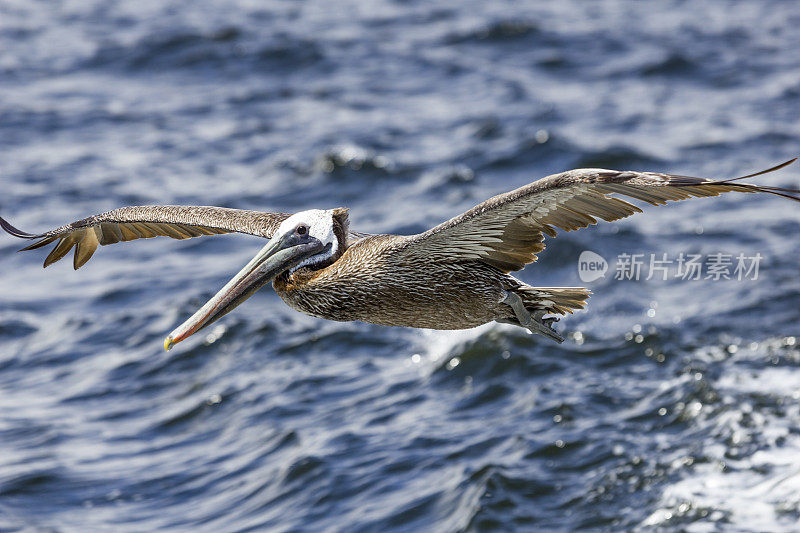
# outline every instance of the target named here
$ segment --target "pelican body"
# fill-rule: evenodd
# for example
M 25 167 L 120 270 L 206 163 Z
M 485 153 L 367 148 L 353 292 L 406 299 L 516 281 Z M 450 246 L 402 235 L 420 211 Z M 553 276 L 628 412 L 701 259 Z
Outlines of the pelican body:
M 308 267 L 289 273 L 284 272 L 274 280 L 273 285 L 277 293 L 290 307 L 313 316 L 330 320 L 371 322 L 379 325 L 440 329 L 461 329 L 474 327 L 506 316 L 509 312 L 502 308 L 500 302 L 508 290 L 516 290 L 527 286 L 509 274 L 499 275 L 496 268 L 481 264 L 467 268 L 457 263 L 445 263 L 432 270 L 418 283 L 408 283 L 420 277 L 420 271 L 425 266 L 403 260 L 396 248 L 403 243 L 390 234 L 364 237 L 350 246 L 338 260 L 328 267 L 316 270 Z
M 57 242 L 45 260 L 45 268 L 75 248 L 73 263 L 75 270 L 85 264 L 100 245 L 158 236 L 179 239 L 232 232 L 245 233 L 269 240 L 253 259 L 201 308 L 168 336 L 164 343 L 166 350 L 228 313 L 269 282 L 288 306 L 318 318 L 340 321 L 360 321 L 389 326 L 441 329 L 466 329 L 493 321 L 518 325 L 561 343 L 564 338 L 552 327 L 558 317 L 582 308 L 591 292 L 583 287 L 532 287 L 509 274 L 535 260 L 544 247 L 544 236 L 556 237 L 556 228 L 570 232 L 597 223 L 597 218 L 613 221 L 642 211 L 618 195 L 655 205 L 695 197 L 716 196 L 723 192 L 769 193 L 800 202 L 799 190 L 733 182 L 783 168 L 795 159 L 769 169 L 738 178 L 715 180 L 660 173 L 588 169 L 577 169 L 553 175 L 490 199 L 428 231 L 415 235 L 375 235 L 350 231 L 348 209 L 310 210 L 293 214 L 257 212 L 207 206 L 147 206 L 125 207 L 86 218 L 41 234 L 25 233 L 0 218 L 0 227 L 13 236 L 36 241 L 22 250 L 30 250 Z

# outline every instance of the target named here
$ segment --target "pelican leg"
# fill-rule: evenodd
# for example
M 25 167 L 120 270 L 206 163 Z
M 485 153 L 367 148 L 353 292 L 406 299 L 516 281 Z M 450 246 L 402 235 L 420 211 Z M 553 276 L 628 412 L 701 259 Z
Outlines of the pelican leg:
M 543 316 L 547 313 L 543 310 L 536 311 L 533 313 L 529 312 L 525 307 L 521 297 L 513 291 L 507 291 L 502 303 L 509 305 L 513 310 L 519 323 L 528 329 L 533 333 L 542 335 L 559 343 L 563 342 L 564 338 L 557 333 L 551 326 L 558 319 L 554 318 L 543 319 Z

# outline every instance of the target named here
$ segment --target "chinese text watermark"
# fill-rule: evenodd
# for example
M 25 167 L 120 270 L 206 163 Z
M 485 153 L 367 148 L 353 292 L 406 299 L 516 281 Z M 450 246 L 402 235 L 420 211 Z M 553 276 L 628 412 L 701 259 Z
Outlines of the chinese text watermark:
M 763 256 L 759 253 L 749 255 L 744 253 L 737 254 L 718 252 L 704 255 L 681 252 L 673 257 L 666 253 L 634 254 L 620 253 L 613 264 L 613 279 L 618 280 L 661 280 L 678 279 L 690 281 L 699 280 L 758 280 L 759 268 Z M 599 254 L 589 251 L 585 251 L 580 254 L 578 262 L 578 273 L 582 282 L 591 282 L 605 276 L 609 269 L 609 263 Z

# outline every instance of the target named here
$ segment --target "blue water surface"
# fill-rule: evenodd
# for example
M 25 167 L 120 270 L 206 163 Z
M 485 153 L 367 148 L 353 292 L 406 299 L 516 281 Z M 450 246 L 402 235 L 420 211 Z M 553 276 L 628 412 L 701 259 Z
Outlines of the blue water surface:
M 467 331 L 429 331 L 321 321 L 292 311 L 267 287 L 221 321 L 166 354 L 162 338 L 220 288 L 264 243 L 255 237 L 232 235 L 187 240 L 153 239 L 103 248 L 77 273 L 68 259 L 42 271 L 43 251 L 14 254 L 23 242 L 2 234 L 0 244 L 0 531 L 556 531 L 581 530 L 786 531 L 800 518 L 800 348 L 799 204 L 775 197 L 742 194 L 646 208 L 643 215 L 559 236 L 519 277 L 535 285 L 578 285 L 579 253 L 589 249 L 609 260 L 610 272 L 593 283 L 588 309 L 560 322 L 567 341 L 560 346 L 511 326 L 491 324 Z M 732 177 L 771 166 L 800 153 L 800 5 L 794 2 L 515 2 L 315 1 L 7 1 L 0 3 L 0 215 L 33 233 L 124 205 L 195 204 L 275 211 L 348 206 L 357 231 L 407 233 L 422 231 L 493 195 L 576 166 L 652 170 L 708 177 Z M 681 253 L 762 255 L 757 280 L 614 279 L 614 263 L 620 253 L 675 258 Z M 790 168 L 755 180 L 777 186 L 799 187 L 800 169 Z

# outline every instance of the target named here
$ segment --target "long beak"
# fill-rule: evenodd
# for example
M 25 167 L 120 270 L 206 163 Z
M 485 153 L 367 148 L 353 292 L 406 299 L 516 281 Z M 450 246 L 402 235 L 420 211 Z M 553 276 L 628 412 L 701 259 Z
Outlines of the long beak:
M 323 248 L 319 240 L 306 237 L 302 243 L 295 234 L 288 234 L 275 237 L 238 273 L 213 297 L 186 321 L 171 332 L 164 342 L 164 348 L 169 351 L 172 346 L 185 339 L 228 313 L 247 299 L 264 285 L 270 282 L 279 274 L 290 269 Z

